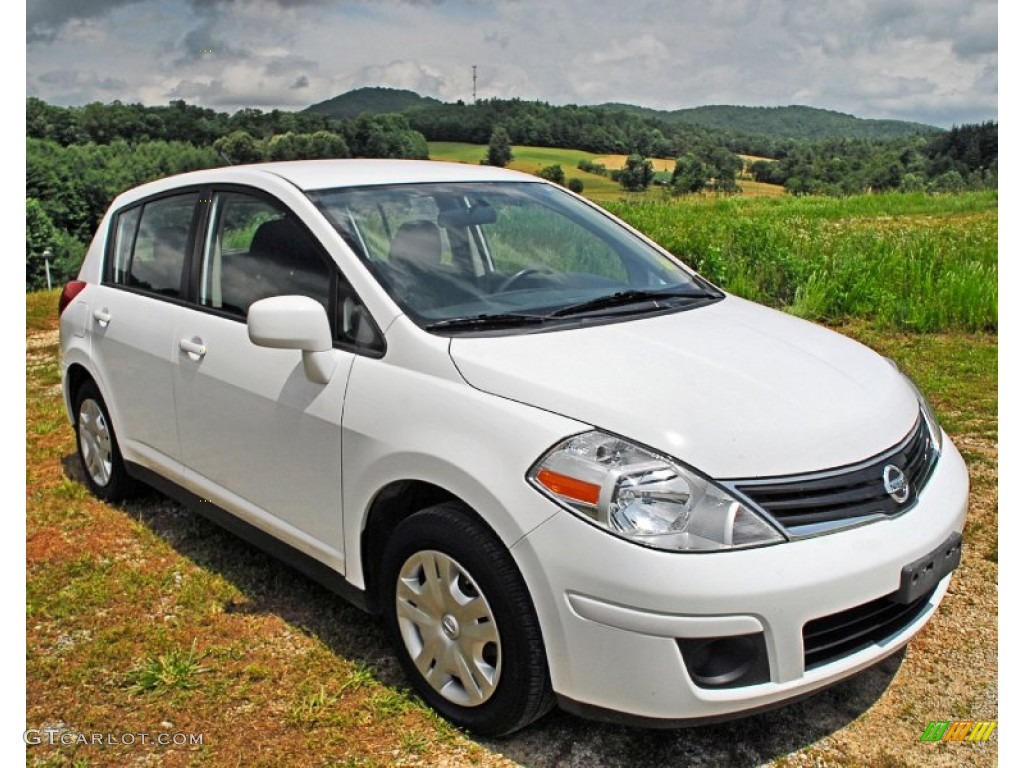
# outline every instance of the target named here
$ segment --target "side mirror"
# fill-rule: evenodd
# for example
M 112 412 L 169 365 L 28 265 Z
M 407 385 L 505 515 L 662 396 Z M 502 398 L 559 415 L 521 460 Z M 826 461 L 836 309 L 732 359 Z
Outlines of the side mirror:
M 295 349 L 301 351 L 306 375 L 312 381 L 322 384 L 328 383 L 334 371 L 337 361 L 333 353 L 333 343 L 328 318 L 322 305 L 309 297 L 293 295 L 271 297 L 254 302 L 249 308 L 247 320 L 248 335 L 253 344 L 264 347 L 278 349 Z

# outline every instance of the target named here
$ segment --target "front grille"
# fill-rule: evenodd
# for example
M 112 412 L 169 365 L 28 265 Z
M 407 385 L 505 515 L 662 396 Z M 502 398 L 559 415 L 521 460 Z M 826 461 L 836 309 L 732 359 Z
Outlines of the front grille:
M 843 526 L 843 522 L 854 523 L 859 519 L 877 515 L 894 516 L 914 507 L 920 491 L 929 479 L 937 454 L 926 422 L 921 416 L 912 431 L 896 446 L 877 457 L 857 465 L 797 477 L 735 482 L 734 488 L 780 523 L 788 531 L 796 535 L 816 533 Z M 888 464 L 902 470 L 910 491 L 905 501 L 899 502 L 886 489 L 883 474 Z
M 907 605 L 893 601 L 894 593 L 850 609 L 813 620 L 804 625 L 803 632 L 804 658 L 805 669 L 810 669 L 833 661 L 876 643 L 905 629 L 923 613 L 935 589 Z

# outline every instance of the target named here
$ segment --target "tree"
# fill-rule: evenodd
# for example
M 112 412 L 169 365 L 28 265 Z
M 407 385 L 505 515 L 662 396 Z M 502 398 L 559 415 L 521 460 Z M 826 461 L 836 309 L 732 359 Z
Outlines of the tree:
M 305 159 L 307 147 L 306 137 L 289 132 L 272 136 L 266 143 L 266 158 L 273 161 L 281 161 L 301 159 Z
M 27 200 L 26 240 L 26 290 L 37 290 L 46 286 L 44 252 L 48 250 L 52 252 L 58 242 L 58 231 L 55 227 L 38 200 L 30 197 Z M 51 263 L 54 258 L 51 254 Z
M 678 195 L 692 194 L 700 192 L 704 189 L 708 176 L 708 169 L 701 161 L 691 155 L 677 158 L 675 168 L 672 175 L 671 184 L 672 193 Z
M 584 182 L 578 177 L 570 178 L 567 184 L 567 188 L 571 191 L 577 194 L 581 194 L 584 190 Z
M 492 131 L 489 143 L 486 157 L 485 164 L 500 167 L 505 167 L 513 158 L 511 142 L 508 132 L 503 126 L 499 125 Z
M 933 179 L 929 185 L 930 191 L 949 193 L 962 192 L 964 188 L 964 181 L 962 176 L 957 170 L 950 170 Z
M 214 141 L 214 149 L 224 156 L 230 164 L 242 164 L 259 162 L 263 159 L 261 150 L 255 139 L 245 131 L 237 130 L 226 136 Z
M 555 164 L 541 169 L 536 173 L 539 177 L 563 186 L 565 185 L 565 174 L 560 164 Z
M 308 159 L 319 159 L 346 158 L 350 156 L 349 148 L 343 137 L 338 134 L 323 130 L 308 134 Z
M 393 114 L 374 115 L 364 112 L 354 122 L 347 124 L 347 145 L 351 150 L 351 156 L 373 158 L 426 159 L 428 155 L 426 141 L 421 133 L 410 128 L 408 120 L 403 115 Z
M 618 181 L 625 190 L 638 192 L 643 191 L 653 182 L 654 172 L 652 163 L 641 155 L 634 153 L 628 157 L 625 167 L 618 173 Z

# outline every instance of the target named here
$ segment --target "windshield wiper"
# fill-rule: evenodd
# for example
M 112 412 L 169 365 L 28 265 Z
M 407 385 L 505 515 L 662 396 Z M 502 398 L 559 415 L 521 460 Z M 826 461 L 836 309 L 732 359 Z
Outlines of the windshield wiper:
M 561 317 L 643 302 L 656 302 L 663 299 L 677 299 L 682 298 L 694 300 L 698 299 L 715 298 L 719 294 L 699 289 L 683 290 L 646 290 L 630 289 L 573 304 L 551 312 L 546 316 L 552 318 Z
M 441 320 L 425 325 L 424 329 L 428 331 L 441 330 L 485 330 L 489 328 L 515 327 L 525 325 L 541 324 L 545 322 L 547 317 L 539 315 L 516 313 L 501 313 L 497 314 L 458 317 Z

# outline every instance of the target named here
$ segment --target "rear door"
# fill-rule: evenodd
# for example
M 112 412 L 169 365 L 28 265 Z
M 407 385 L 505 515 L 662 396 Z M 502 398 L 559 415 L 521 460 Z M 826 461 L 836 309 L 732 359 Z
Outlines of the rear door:
M 151 468 L 168 470 L 181 455 L 174 408 L 173 367 L 178 357 L 172 333 L 182 314 L 190 312 L 182 296 L 188 278 L 183 275 L 195 234 L 195 215 L 198 190 L 159 197 L 120 211 L 113 221 L 103 280 L 90 302 L 88 322 L 99 383 L 111 413 L 125 459 Z
M 339 286 L 344 284 L 335 266 L 298 218 L 279 202 L 253 190 L 225 189 L 212 191 L 194 274 L 194 310 L 179 319 L 175 332 L 175 394 L 184 463 L 195 473 L 193 490 L 301 550 L 343 571 L 341 503 L 341 422 L 345 391 L 354 353 L 340 344 L 331 352 L 338 358 L 334 375 L 327 385 L 311 382 L 305 375 L 300 351 L 268 349 L 250 343 L 245 318 L 252 302 L 275 295 L 306 295 L 321 303 L 330 316 L 345 302 Z

